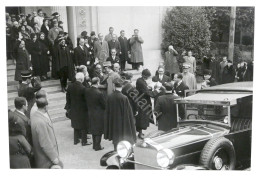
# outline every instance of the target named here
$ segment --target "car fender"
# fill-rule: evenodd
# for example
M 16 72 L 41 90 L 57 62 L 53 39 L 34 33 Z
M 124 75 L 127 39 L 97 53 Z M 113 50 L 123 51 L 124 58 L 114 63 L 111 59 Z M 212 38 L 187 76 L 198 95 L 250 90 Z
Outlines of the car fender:
M 107 153 L 101 157 L 100 164 L 102 166 L 117 166 L 119 169 L 120 165 L 120 164 L 117 152 L 113 151 L 111 151 Z

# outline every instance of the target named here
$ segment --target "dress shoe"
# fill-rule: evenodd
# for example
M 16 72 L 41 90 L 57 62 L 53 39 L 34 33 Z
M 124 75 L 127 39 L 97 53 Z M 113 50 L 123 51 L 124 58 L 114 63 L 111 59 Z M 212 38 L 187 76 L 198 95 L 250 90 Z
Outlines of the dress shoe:
M 93 144 L 90 142 L 86 142 L 88 143 L 82 143 L 82 146 L 85 146 Z
M 79 140 L 75 141 L 74 140 L 74 145 L 76 145 L 81 141 Z
M 103 147 L 101 147 L 93 150 L 97 151 L 102 150 L 105 148 Z

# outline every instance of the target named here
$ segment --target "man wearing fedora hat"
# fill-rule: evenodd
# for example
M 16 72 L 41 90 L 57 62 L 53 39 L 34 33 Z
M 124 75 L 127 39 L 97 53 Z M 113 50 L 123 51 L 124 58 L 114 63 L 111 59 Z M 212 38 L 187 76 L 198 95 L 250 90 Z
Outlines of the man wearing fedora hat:
M 197 84 L 196 80 L 195 75 L 189 72 L 190 66 L 190 64 L 186 63 L 184 63 L 183 66 L 183 82 L 188 86 L 190 90 L 195 89 L 197 89 Z

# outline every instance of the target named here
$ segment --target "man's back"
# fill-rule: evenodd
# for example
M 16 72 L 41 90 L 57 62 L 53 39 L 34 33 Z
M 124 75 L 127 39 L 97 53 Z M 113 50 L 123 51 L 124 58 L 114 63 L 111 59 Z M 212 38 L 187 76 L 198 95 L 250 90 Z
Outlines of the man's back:
M 168 93 L 164 95 L 159 97 L 155 106 L 156 116 L 157 114 L 159 120 L 158 123 L 158 130 L 162 130 L 167 131 L 177 126 L 177 116 L 176 105 L 174 102 L 175 99 L 179 98 L 178 96 L 174 96 L 172 93 Z
M 105 125 L 105 129 L 104 138 L 106 139 L 113 140 L 114 145 L 115 144 L 122 140 L 126 139 L 128 141 L 132 143 L 134 143 L 136 139 L 136 135 L 133 112 L 132 111 L 131 106 L 128 100 L 127 96 L 124 95 L 120 92 L 116 90 L 115 92 L 108 96 L 106 110 Z
M 32 115 L 31 120 L 31 127 L 33 144 L 33 148 L 35 157 L 36 167 L 39 168 L 48 168 L 52 165 L 52 161 L 56 159 L 59 156 L 57 143 L 52 123 L 48 118 L 38 111 L 37 111 Z

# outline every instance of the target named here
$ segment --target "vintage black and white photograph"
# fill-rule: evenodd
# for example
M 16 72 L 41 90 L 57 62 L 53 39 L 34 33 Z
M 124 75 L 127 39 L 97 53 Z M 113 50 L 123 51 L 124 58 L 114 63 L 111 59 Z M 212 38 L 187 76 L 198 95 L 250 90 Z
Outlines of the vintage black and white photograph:
M 95 6 L 90 6 L 86 1 L 85 5 L 67 6 L 61 2 L 58 6 L 29 6 L 5 5 L 5 44 L 6 53 L 1 55 L 5 65 L 1 67 L 7 86 L 7 106 L 2 107 L 3 111 L 8 111 L 7 118 L 1 118 L 7 122 L 3 126 L 8 130 L 7 141 L 3 146 L 9 149 L 9 162 L 4 163 L 11 169 L 68 169 L 161 170 L 230 170 L 251 171 L 251 159 L 253 104 L 254 54 L 255 28 L 255 6 L 205 6 L 175 6 L 174 3 L 168 6 Z

